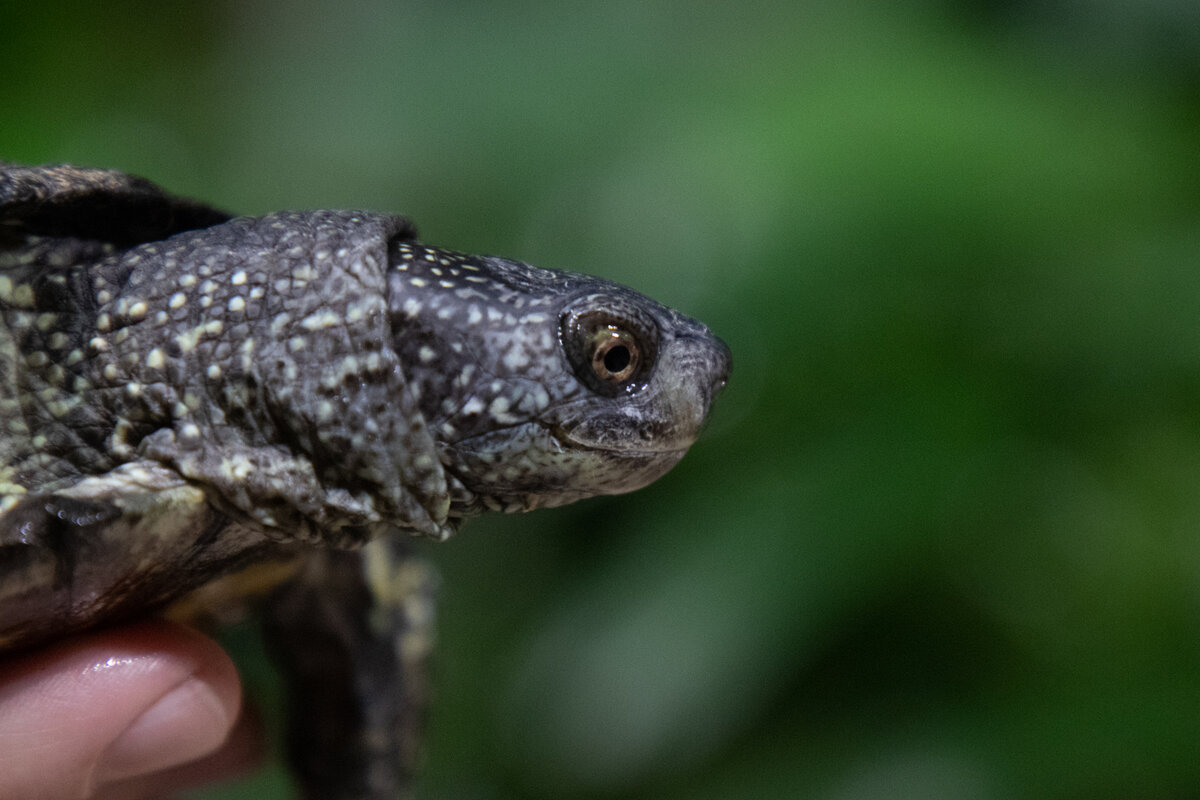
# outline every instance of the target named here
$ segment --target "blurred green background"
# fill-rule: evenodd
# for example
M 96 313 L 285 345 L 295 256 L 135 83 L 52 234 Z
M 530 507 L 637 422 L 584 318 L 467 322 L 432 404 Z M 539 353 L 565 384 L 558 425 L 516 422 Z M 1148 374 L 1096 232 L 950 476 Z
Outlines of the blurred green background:
M 460 800 L 725 798 L 1186 798 L 1200 796 L 1200 11 L 1194 0 L 974 0 L 693 3 L 646 0 L 559 3 L 458 1 L 406 3 L 8 4 L 0 14 L 0 159 L 118 167 L 240 213 L 303 207 L 365 207 L 411 214 L 429 242 L 605 275 L 706 320 L 733 347 L 736 370 L 704 439 L 674 472 L 647 490 L 524 517 L 480 520 L 429 553 L 444 575 L 438 690 L 420 796 Z M 209 799 L 286 797 L 278 766 L 241 785 L 197 795 Z M 262 665 L 249 659 L 253 690 L 272 693 Z

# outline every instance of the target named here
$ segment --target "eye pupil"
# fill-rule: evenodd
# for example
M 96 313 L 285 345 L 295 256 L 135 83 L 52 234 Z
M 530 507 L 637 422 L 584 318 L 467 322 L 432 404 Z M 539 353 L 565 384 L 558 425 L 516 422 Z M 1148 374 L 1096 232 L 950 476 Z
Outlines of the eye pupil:
M 610 348 L 603 356 L 603 362 L 606 369 L 611 373 L 616 374 L 621 372 L 629 366 L 631 359 L 631 355 L 629 350 L 625 345 L 617 344 Z

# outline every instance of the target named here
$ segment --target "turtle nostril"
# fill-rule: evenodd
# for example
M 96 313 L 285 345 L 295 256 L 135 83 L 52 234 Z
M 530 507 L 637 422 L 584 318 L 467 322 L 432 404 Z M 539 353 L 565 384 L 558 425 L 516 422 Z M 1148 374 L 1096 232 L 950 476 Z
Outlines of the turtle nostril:
M 730 349 L 726 343 L 705 329 L 701 332 L 686 332 L 678 335 L 678 339 L 686 342 L 688 349 L 682 358 L 686 361 L 685 371 L 694 377 L 699 387 L 704 392 L 706 407 L 727 384 L 731 372 L 732 358 Z
M 712 396 L 716 394 L 724 388 L 728 382 L 732 367 L 732 354 L 727 344 L 717 337 L 713 337 L 715 344 L 715 356 L 716 362 L 711 389 Z

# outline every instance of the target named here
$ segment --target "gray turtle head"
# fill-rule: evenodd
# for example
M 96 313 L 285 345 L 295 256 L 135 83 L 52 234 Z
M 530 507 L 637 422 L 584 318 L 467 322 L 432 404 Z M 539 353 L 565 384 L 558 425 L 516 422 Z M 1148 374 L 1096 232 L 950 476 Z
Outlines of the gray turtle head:
M 622 286 L 593 277 L 535 267 L 497 257 L 471 256 L 407 242 L 396 242 L 390 252 L 389 306 L 395 347 L 433 433 L 452 489 L 452 514 L 462 516 L 487 508 L 514 511 L 561 505 L 591 495 L 624 493 L 644 486 L 669 471 L 698 436 L 715 396 L 727 381 L 731 363 L 729 349 L 703 325 Z

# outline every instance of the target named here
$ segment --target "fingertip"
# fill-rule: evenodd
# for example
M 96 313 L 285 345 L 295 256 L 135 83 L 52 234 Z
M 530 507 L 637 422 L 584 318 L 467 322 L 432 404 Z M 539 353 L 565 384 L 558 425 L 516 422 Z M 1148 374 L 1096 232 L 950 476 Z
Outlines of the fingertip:
M 104 751 L 98 760 L 94 774 L 97 783 L 102 784 L 116 780 L 155 772 L 202 757 L 216 749 L 225 741 L 231 722 L 229 714 L 211 685 L 195 677 L 190 677 L 168 691 L 132 721 Z
M 244 706 L 242 713 L 226 741 L 217 751 L 201 759 L 159 772 L 105 784 L 96 794 L 94 800 L 135 800 L 139 798 L 167 796 L 194 787 L 205 786 L 242 777 L 261 767 L 266 752 L 264 727 L 260 717 L 252 706 Z
M 80 636 L 40 651 L 0 662 L 0 796 L 25 796 L 29 788 L 47 792 L 47 780 L 58 788 L 48 796 L 84 796 L 101 783 L 158 771 L 199 758 L 221 747 L 238 716 L 242 697 L 235 667 L 221 648 L 208 637 L 178 624 L 154 621 Z

